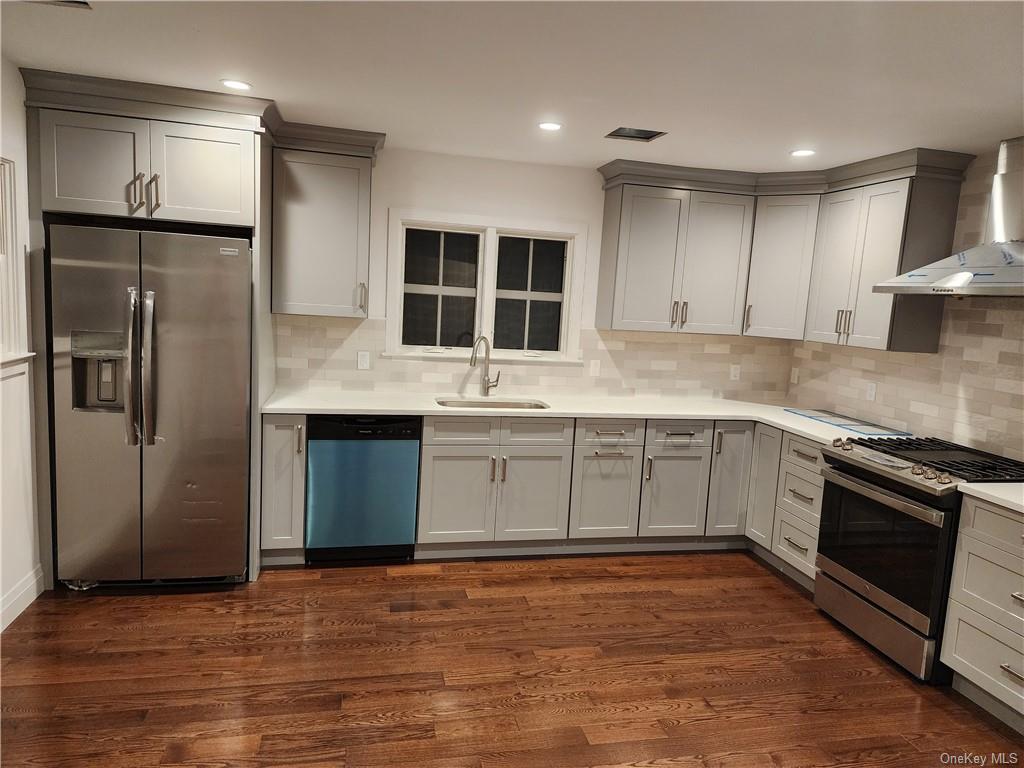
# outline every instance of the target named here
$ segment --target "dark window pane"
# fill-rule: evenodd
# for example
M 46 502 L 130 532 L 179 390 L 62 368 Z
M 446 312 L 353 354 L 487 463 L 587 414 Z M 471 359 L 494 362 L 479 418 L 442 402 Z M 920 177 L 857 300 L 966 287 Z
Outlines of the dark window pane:
M 444 236 L 444 261 L 442 277 L 443 285 L 448 286 L 475 288 L 477 279 L 477 268 L 479 241 L 479 236 L 474 234 L 446 232 Z
M 535 301 L 530 302 L 529 335 L 527 348 L 531 350 L 544 351 L 557 351 L 559 347 L 560 317 L 562 302 Z
M 475 298 L 459 296 L 443 296 L 442 301 L 440 341 L 440 346 L 463 347 L 471 347 L 474 339 L 475 321 Z
M 405 283 L 414 284 L 437 285 L 439 280 L 440 232 L 436 231 L 415 229 L 406 229 L 405 236 Z
M 429 295 L 406 293 L 404 299 L 402 334 L 402 343 L 406 345 L 424 345 L 433 346 L 437 344 L 437 306 L 438 297 L 434 295 Z
M 562 293 L 563 287 L 566 253 L 566 245 L 565 241 L 533 240 L 532 280 L 530 290 L 535 291 Z
M 497 286 L 497 290 L 527 290 L 529 247 L 530 239 L 513 237 L 499 237 Z
M 495 322 L 494 347 L 504 349 L 524 349 L 524 344 L 526 313 L 526 301 L 522 300 L 502 299 L 497 299 L 495 303 Z

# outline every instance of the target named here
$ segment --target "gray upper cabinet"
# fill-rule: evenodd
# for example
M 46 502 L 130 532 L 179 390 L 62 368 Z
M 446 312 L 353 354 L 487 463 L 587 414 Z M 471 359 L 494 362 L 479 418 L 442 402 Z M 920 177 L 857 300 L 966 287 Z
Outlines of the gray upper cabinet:
M 276 149 L 274 153 L 274 200 L 272 310 L 277 313 L 363 318 L 367 316 L 369 256 L 370 159 L 299 150 Z
M 620 448 L 587 446 L 574 448 L 569 538 L 635 537 L 637 533 L 643 450 L 641 446 Z
M 572 447 L 502 447 L 498 475 L 499 492 L 494 540 L 532 540 L 565 539 L 567 534 L 570 492 L 572 477 Z
M 708 486 L 711 463 L 711 447 L 692 447 L 680 448 L 649 445 L 645 451 L 639 522 L 639 536 L 704 536 L 708 497 Z
M 255 165 L 254 160 L 254 135 L 247 131 L 168 122 L 150 121 L 151 154 L 148 202 L 152 218 L 246 226 L 254 224 Z
M 783 434 L 780 429 L 757 423 L 754 433 L 745 529 L 746 536 L 767 549 L 771 550 L 776 503 L 776 492 L 779 477 Z
M 856 263 L 857 234 L 864 189 L 856 188 L 823 195 L 820 204 L 806 317 L 805 340 L 839 344 Z
M 146 217 L 149 213 L 145 203 L 144 182 L 149 172 L 150 150 L 149 122 L 145 120 L 44 109 L 40 111 L 40 181 L 43 210 L 105 215 Z
M 40 111 L 40 169 L 42 210 L 251 226 L 254 222 L 255 166 L 253 134 L 249 131 L 44 109 Z
M 820 195 L 760 196 L 757 201 L 744 321 L 744 335 L 788 339 L 803 339 Z
M 681 283 L 678 295 L 679 303 L 678 330 L 689 333 L 740 334 L 742 330 L 754 216 L 754 197 L 749 196 L 692 191 L 691 196 Z
M 751 461 L 753 446 L 754 425 L 749 422 L 719 421 L 715 425 L 715 429 L 711 463 L 712 467 L 708 498 L 708 512 L 705 533 L 710 536 L 731 535 L 743 535 L 745 531 Z

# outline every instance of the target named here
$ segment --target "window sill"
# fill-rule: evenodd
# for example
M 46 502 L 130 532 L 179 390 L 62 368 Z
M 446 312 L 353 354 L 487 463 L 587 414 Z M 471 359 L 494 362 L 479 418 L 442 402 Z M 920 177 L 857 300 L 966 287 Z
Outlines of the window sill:
M 558 366 L 583 367 L 584 363 L 583 359 L 573 359 L 562 356 L 530 356 L 500 352 L 491 354 L 490 360 L 491 364 L 553 365 Z M 419 351 L 385 352 L 381 353 L 380 357 L 388 359 L 405 360 L 415 360 L 460 363 L 467 366 L 472 352 L 467 351 L 449 351 L 434 353 Z

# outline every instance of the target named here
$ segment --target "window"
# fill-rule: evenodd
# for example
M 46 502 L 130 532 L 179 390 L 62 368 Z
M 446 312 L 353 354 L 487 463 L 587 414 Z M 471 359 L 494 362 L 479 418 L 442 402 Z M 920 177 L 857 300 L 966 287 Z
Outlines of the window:
M 579 361 L 579 314 L 584 260 L 573 255 L 585 252 L 585 228 L 548 222 L 496 221 L 473 216 L 455 216 L 391 210 L 389 214 L 389 266 L 387 322 L 387 353 L 394 355 L 429 355 L 465 360 L 475 339 L 482 334 L 491 339 L 496 358 Z

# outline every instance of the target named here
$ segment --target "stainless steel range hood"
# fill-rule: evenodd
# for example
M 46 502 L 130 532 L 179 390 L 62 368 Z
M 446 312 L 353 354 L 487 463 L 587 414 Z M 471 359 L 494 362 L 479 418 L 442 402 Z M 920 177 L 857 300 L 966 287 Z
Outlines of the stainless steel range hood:
M 1024 296 L 1024 136 L 1000 143 L 997 168 L 993 180 L 984 243 L 875 285 L 873 289 L 875 293 L 1011 296 Z

